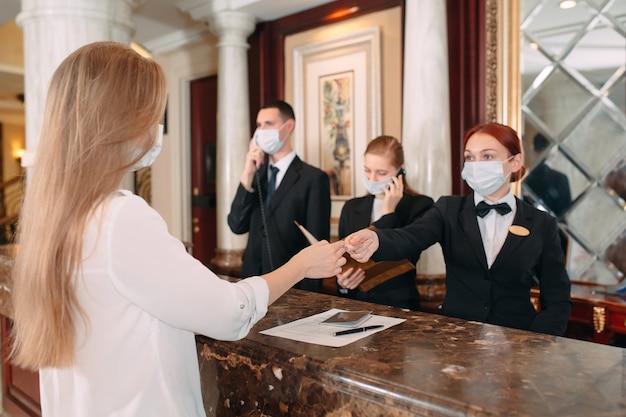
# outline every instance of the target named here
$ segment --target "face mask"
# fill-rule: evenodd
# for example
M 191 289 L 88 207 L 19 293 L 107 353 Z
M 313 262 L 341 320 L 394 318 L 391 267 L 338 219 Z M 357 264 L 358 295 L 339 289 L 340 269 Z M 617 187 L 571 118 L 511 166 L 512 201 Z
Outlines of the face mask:
M 272 155 L 276 153 L 281 149 L 285 142 L 280 140 L 280 131 L 284 125 L 284 124 L 278 129 L 256 129 L 253 136 L 256 144 L 267 154 Z
M 504 175 L 503 163 L 515 157 L 512 156 L 504 161 L 465 162 L 464 167 L 462 171 L 461 176 L 474 191 L 483 196 L 488 196 L 495 192 L 504 184 L 511 173 Z
M 159 124 L 158 127 L 157 138 L 152 148 L 138 161 L 135 164 L 131 169 L 131 171 L 136 171 L 142 168 L 148 167 L 152 165 L 157 158 L 160 153 L 162 148 L 163 134 L 163 124 Z M 138 149 L 137 152 L 139 154 L 144 150 Z
M 363 178 L 363 182 L 368 192 L 373 195 L 376 195 L 384 193 L 384 189 L 388 188 L 388 183 L 393 181 L 391 177 L 382 180 L 373 182 L 369 180 L 365 175 Z M 396 172 L 395 176 L 400 175 L 398 174 L 402 171 L 402 167 Z

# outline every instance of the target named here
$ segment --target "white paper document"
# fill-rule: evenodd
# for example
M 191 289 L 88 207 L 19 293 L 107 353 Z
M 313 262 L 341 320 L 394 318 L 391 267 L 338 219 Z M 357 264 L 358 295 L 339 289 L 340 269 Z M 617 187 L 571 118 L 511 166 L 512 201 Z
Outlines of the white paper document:
M 333 347 L 341 347 L 405 321 L 406 319 L 397 318 L 375 315 L 371 315 L 369 319 L 359 325 L 359 327 L 363 327 L 381 325 L 382 327 L 376 329 L 350 334 L 335 336 L 335 332 L 347 330 L 345 326 L 334 326 L 321 324 L 322 321 L 341 311 L 346 311 L 335 308 L 324 312 L 265 330 L 260 332 L 262 334 L 280 337 L 303 342 Z

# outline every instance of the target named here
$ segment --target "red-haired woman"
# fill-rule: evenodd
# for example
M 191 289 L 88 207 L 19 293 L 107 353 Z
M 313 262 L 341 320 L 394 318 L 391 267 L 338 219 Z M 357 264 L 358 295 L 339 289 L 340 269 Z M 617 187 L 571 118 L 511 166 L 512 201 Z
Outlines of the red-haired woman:
M 437 242 L 441 244 L 446 264 L 446 295 L 441 310 L 444 315 L 561 336 L 565 331 L 571 310 L 570 285 L 559 237 L 557 221 L 551 216 L 516 198 L 511 191 L 509 182 L 519 180 L 525 171 L 520 141 L 515 131 L 509 127 L 498 123 L 488 123 L 473 127 L 465 135 L 463 178 L 474 191 L 473 195 L 441 197 L 423 217 L 403 228 L 392 230 L 360 230 L 345 239 L 348 251 L 354 259 L 363 263 L 373 256 L 373 260 L 416 259 L 420 252 Z M 535 310 L 530 300 L 530 291 L 535 277 L 539 280 L 541 312 Z
M 403 174 L 404 154 L 402 146 L 397 138 L 390 136 L 380 136 L 369 142 L 364 155 L 364 174 L 363 181 L 368 191 L 366 196 L 355 198 L 346 202 L 341 213 L 338 229 L 339 239 L 371 225 L 378 229 L 398 228 L 407 225 L 425 213 L 433 204 L 433 200 L 429 197 L 421 195 L 409 187 Z M 361 268 L 349 268 L 337 276 L 338 290 L 341 295 L 365 301 L 415 310 L 420 308 L 420 300 L 415 281 L 415 270 L 408 271 L 378 285 L 368 291 L 360 291 L 358 287 L 366 276 Z

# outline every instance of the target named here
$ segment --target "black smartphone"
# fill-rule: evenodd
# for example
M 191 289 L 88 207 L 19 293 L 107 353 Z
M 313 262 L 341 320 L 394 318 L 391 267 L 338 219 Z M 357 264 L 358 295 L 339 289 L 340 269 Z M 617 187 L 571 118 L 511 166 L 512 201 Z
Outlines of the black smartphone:
M 397 175 L 395 176 L 404 175 L 402 176 L 406 177 L 406 170 L 404 168 L 400 168 L 400 169 Z

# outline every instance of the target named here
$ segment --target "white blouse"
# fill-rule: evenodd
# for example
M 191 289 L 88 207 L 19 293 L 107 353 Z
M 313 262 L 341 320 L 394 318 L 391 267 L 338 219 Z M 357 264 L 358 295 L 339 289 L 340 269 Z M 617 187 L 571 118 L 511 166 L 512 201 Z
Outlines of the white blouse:
M 44 417 L 113 416 L 122 417 L 139 416 L 198 417 L 205 416 L 200 389 L 200 380 L 194 333 L 200 333 L 216 339 L 235 340 L 245 337 L 252 326 L 266 314 L 269 294 L 267 283 L 259 276 L 233 283 L 223 280 L 186 252 L 183 244 L 168 233 L 166 223 L 144 200 L 125 190 L 119 190 L 97 211 L 87 227 L 82 270 L 74 283 L 79 302 L 85 313 L 86 323 L 77 315 L 77 340 L 75 362 L 70 368 L 45 368 L 40 371 L 41 404 Z
M 515 216 L 517 208 L 515 197 L 510 190 L 506 195 L 497 201 L 493 202 L 487 200 L 479 194 L 474 191 L 474 199 L 475 205 L 483 201 L 491 205 L 502 203 L 507 203 L 511 208 L 511 212 L 503 215 L 499 214 L 495 210 L 491 210 L 484 218 L 478 217 L 477 218 L 488 266 L 490 269 L 503 246 Z

